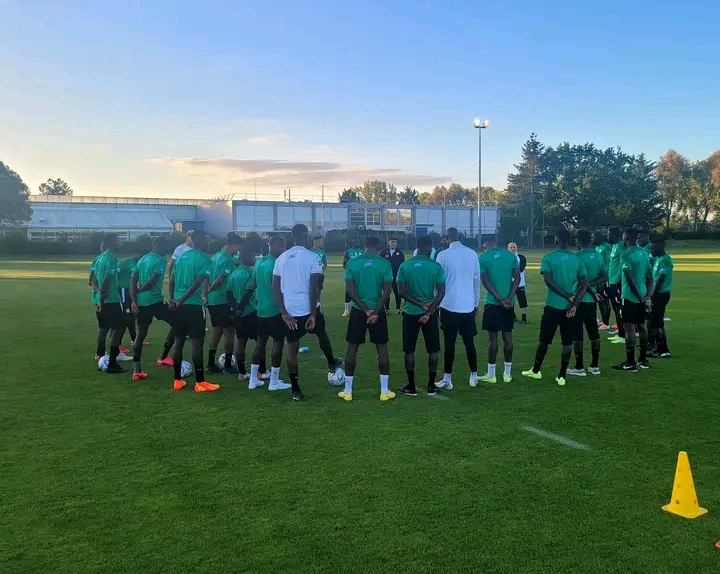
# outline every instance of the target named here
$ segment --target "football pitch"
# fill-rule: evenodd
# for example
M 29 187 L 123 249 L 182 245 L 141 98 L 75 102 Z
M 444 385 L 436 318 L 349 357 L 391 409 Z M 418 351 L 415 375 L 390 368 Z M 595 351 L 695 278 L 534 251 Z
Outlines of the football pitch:
M 300 381 L 307 399 L 295 404 L 288 393 L 249 390 L 232 376 L 216 375 L 209 380 L 223 386 L 218 393 L 172 392 L 172 371 L 155 367 L 167 326 L 154 322 L 144 353 L 145 381 L 133 383 L 128 375 L 105 375 L 94 364 L 96 324 L 87 281 L 88 261 L 0 259 L 0 331 L 2 350 L 0 413 L 0 572 L 310 572 L 337 573 L 466 572 L 699 573 L 720 571 L 720 420 L 717 330 L 720 319 L 720 247 L 667 246 L 677 265 L 667 327 L 672 359 L 651 361 L 651 369 L 634 374 L 613 372 L 610 367 L 624 359 L 624 346 L 602 343 L 601 377 L 569 378 L 564 389 L 553 384 L 560 358 L 557 338 L 545 361 L 543 382 L 523 379 L 519 372 L 532 366 L 545 290 L 538 269 L 541 252 L 528 253 L 529 324 L 515 327 L 514 382 L 469 388 L 467 363 L 459 343 L 452 389 L 432 398 L 423 393 L 428 371 L 421 341 L 416 358 L 419 395 L 381 403 L 374 347 L 361 347 L 352 403 L 339 400 L 327 382 L 325 361 L 314 337 L 302 339 L 310 350 L 300 358 Z M 693 521 L 660 511 L 670 499 L 677 454 L 688 451 L 700 504 L 710 512 Z M 331 257 L 321 300 L 336 355 L 345 355 L 341 257 Z M 399 316 L 390 316 L 391 389 L 405 384 Z M 481 372 L 485 370 L 486 335 L 476 338 Z M 531 427 L 574 441 L 565 444 L 522 428 Z

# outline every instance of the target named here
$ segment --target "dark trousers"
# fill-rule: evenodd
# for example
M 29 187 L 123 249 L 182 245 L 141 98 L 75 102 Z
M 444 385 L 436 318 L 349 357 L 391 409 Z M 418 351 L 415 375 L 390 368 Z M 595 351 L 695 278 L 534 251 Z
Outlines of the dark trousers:
M 392 290 L 394 294 L 396 308 L 397 310 L 401 309 L 401 298 L 400 298 L 398 285 L 395 277 L 394 276 L 392 286 Z M 389 311 L 390 307 L 390 302 L 389 298 L 385 305 L 385 309 Z

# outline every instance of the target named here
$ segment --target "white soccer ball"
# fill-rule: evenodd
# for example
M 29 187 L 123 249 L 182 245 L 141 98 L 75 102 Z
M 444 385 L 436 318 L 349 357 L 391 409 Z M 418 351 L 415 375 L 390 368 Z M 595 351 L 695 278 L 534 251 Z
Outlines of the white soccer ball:
M 345 372 L 342 368 L 338 368 L 333 372 L 328 372 L 328 383 L 332 386 L 338 387 L 344 385 L 345 381 Z
M 225 368 L 225 359 L 226 355 L 224 354 L 225 353 L 221 354 L 217 361 L 217 365 L 221 368 Z M 236 360 L 234 355 L 232 355 L 231 358 L 231 365 L 232 367 L 236 367 Z
M 193 367 L 191 363 L 187 361 L 182 361 L 181 366 L 181 376 L 184 378 L 188 376 L 192 373 L 193 369 Z
M 109 355 L 106 354 L 98 360 L 98 368 L 100 371 L 107 372 L 109 361 Z

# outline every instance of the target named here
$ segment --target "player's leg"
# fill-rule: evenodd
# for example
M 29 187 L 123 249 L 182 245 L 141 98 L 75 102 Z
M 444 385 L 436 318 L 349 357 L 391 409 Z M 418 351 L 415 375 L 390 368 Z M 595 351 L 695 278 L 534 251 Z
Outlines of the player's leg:
M 170 356 L 171 351 L 173 347 L 175 340 L 175 332 L 174 327 L 170 319 L 167 321 L 171 324 L 169 329 L 163 345 L 163 350 L 161 355 L 158 359 L 156 364 L 159 366 L 173 366 L 173 360 Z M 173 312 L 170 316 L 174 316 Z
M 131 305 L 128 298 L 128 301 L 125 302 L 126 307 L 124 307 L 126 322 L 126 328 L 130 335 L 131 347 L 134 346 L 134 342 L 137 336 L 136 321 L 136 317 L 132 312 Z
M 124 332 L 126 321 L 121 303 L 110 303 L 104 305 L 103 310 L 107 320 L 106 324 L 110 327 L 110 346 L 109 361 L 107 371 L 109 373 L 122 373 L 127 371 L 124 368 L 120 367 L 117 362 L 120 355 L 120 346 Z
M 440 316 L 441 328 L 443 332 L 444 346 L 444 375 L 442 380 L 436 383 L 437 388 L 452 389 L 452 374 L 455 356 L 455 345 L 457 338 L 459 328 L 458 319 L 458 314 L 444 310 L 440 310 Z
M 293 400 L 299 401 L 304 397 L 299 386 L 299 376 L 296 363 L 293 368 L 288 362 L 288 369 L 295 368 L 288 373 L 292 384 L 287 384 L 279 378 L 280 369 L 281 365 L 286 335 L 288 334 L 285 324 L 282 320 L 281 316 L 277 314 L 277 320 L 272 334 L 271 365 L 271 375 L 268 387 L 269 391 L 278 391 L 292 389 Z M 299 350 L 299 338 L 297 342 L 297 350 Z M 297 362 L 297 351 L 294 355 Z
M 470 381 L 471 387 L 473 381 L 477 382 L 478 376 L 478 368 L 477 351 L 474 344 L 474 339 L 477 333 L 475 314 L 471 312 L 460 316 L 461 322 L 459 328 L 459 333 L 462 339 L 465 349 L 470 372 Z
M 638 309 L 638 332 L 639 354 L 637 364 L 639 368 L 649 368 L 649 363 L 647 359 L 648 343 L 648 331 L 646 317 L 647 319 L 646 308 L 644 304 L 639 304 Z
M 235 350 L 234 350 L 237 363 L 238 377 L 238 381 L 245 381 L 249 376 L 246 370 L 246 363 L 245 365 L 246 353 L 247 339 L 238 335 L 236 330 L 235 345 Z
M 540 327 L 538 344 L 536 350 L 534 364 L 531 370 L 523 371 L 521 375 L 538 380 L 542 378 L 541 369 L 550 344 L 551 344 L 560 322 L 560 314 L 565 312 L 551 307 L 545 306 L 541 320 Z
M 105 323 L 104 315 L 96 311 L 96 317 L 98 328 L 96 342 L 96 349 L 95 360 L 98 361 L 106 354 L 106 344 L 109 331 L 109 327 Z
M 188 334 L 188 330 L 187 319 L 185 315 L 185 306 L 182 306 L 173 312 L 173 326 L 171 330 L 174 336 L 174 340 L 172 348 L 172 363 L 174 374 L 174 380 L 173 389 L 177 391 L 181 390 L 186 384 L 182 376 L 182 369 L 183 353 L 185 341 Z
M 375 344 L 378 355 L 378 365 L 380 376 L 380 383 L 381 387 L 380 400 L 385 401 L 395 398 L 395 394 L 389 390 L 389 356 L 387 343 L 389 341 L 387 317 L 381 314 L 376 322 L 368 327 L 370 343 Z
M 287 341 L 286 356 L 286 362 L 292 389 L 293 400 L 302 400 L 303 394 L 299 385 L 299 364 L 298 357 L 300 342 L 301 338 L 307 333 L 305 326 L 309 315 L 301 317 L 295 317 L 297 324 L 297 329 L 288 331 L 286 337 Z M 273 377 L 270 382 L 269 389 L 274 391 L 275 377 L 275 371 L 273 368 Z
M 599 362 L 601 343 L 599 328 L 595 319 L 596 315 L 596 311 L 592 303 L 593 309 L 586 314 L 585 327 L 591 347 L 591 362 L 588 370 L 591 375 L 600 375 Z
M 355 307 L 351 307 L 346 334 L 346 341 L 348 344 L 345 360 L 345 371 L 346 373 L 344 390 L 338 393 L 338 397 L 347 401 L 351 401 L 352 397 L 354 374 L 356 365 L 357 353 L 360 345 L 364 344 L 367 330 L 368 330 L 367 319 L 365 313 Z M 386 317 L 382 313 L 379 317 Z
M 137 324 L 137 330 L 133 342 L 133 380 L 137 381 L 141 379 L 147 378 L 147 374 L 141 369 L 142 348 L 150 325 L 153 319 L 153 308 L 157 305 L 163 305 L 161 303 L 149 306 L 139 307 L 137 315 L 135 316 Z
M 522 324 L 527 324 L 527 316 L 528 306 L 525 287 L 519 287 L 517 291 L 517 295 L 518 303 L 520 309 L 521 315 L 521 320 Z
M 402 317 L 402 334 L 404 361 L 407 379 L 407 384 L 400 388 L 400 393 L 411 396 L 417 396 L 417 390 L 415 382 L 415 351 L 417 341 L 421 328 L 418 322 L 420 315 L 412 315 L 404 313 Z
M 626 359 L 623 363 L 613 366 L 613 369 L 628 372 L 637 372 L 637 367 L 635 357 L 635 353 L 637 342 L 637 335 L 635 326 L 640 304 L 629 301 L 624 301 L 621 312 L 624 323 L 625 337 Z
M 438 356 L 441 348 L 440 339 L 440 328 L 437 313 L 434 313 L 430 318 L 427 323 L 422 326 L 423 337 L 425 342 L 425 347 L 428 354 L 428 385 L 427 391 L 430 396 L 437 394 L 437 388 L 435 382 L 437 374 L 438 364 Z
M 572 331 L 574 320 L 571 318 L 564 316 L 560 318 L 559 329 L 561 337 L 562 346 L 561 351 L 561 360 L 559 373 L 556 382 L 560 386 L 564 386 L 568 367 L 572 354 L 573 336 Z
M 512 364 L 514 349 L 512 331 L 507 330 L 503 330 L 502 333 L 504 360 L 504 367 L 503 378 L 504 382 L 512 382 Z
M 585 377 L 586 373 L 584 365 L 584 339 L 585 319 L 584 315 L 585 311 L 584 303 L 581 303 L 576 310 L 576 315 L 570 319 L 571 323 L 571 328 L 573 343 L 572 343 L 575 359 L 575 366 L 571 369 L 567 369 L 567 374 L 573 376 L 578 376 Z M 594 316 L 593 319 L 597 325 L 596 319 Z
M 471 377 L 470 382 L 470 387 L 475 387 L 478 381 L 490 383 L 496 383 L 496 362 L 498 351 L 498 334 L 501 330 L 500 319 L 500 315 L 501 307 L 497 305 L 486 304 L 483 309 L 482 324 L 482 329 L 487 332 L 488 338 L 487 355 L 488 365 L 486 375 L 480 377 L 475 379 Z M 512 318 L 514 323 L 515 318 L 514 309 Z
M 326 359 L 329 372 L 333 372 L 342 365 L 342 359 L 334 357 L 332 345 L 326 330 L 326 324 L 323 312 L 318 308 L 316 315 L 316 322 L 312 333 L 317 337 L 320 348 Z
M 398 314 L 400 314 L 401 310 L 401 298 L 399 292 L 399 287 L 396 280 L 394 278 L 392 285 L 395 300 L 396 312 Z
M 269 334 L 266 330 L 266 318 L 258 318 L 258 331 L 254 350 L 251 359 L 251 370 L 248 388 L 252 390 L 265 383 L 259 378 L 260 362 L 265 360 L 266 354 L 266 348 L 269 337 Z
M 221 314 L 221 309 L 222 305 L 212 305 L 208 307 L 210 315 L 211 327 L 211 336 L 208 349 L 208 359 L 207 363 L 208 371 L 212 373 L 221 372 L 221 368 L 216 365 L 216 356 L 217 350 L 220 340 L 223 335 L 223 326 Z
M 203 362 L 204 356 L 204 349 L 206 322 L 206 315 L 204 307 L 197 305 L 188 305 L 188 330 L 192 348 L 192 359 L 195 372 L 195 392 L 206 392 L 215 391 L 219 389 L 221 385 L 213 384 L 205 380 L 204 366 Z
M 617 338 L 619 342 L 625 338 L 625 322 L 623 318 L 623 313 L 622 288 L 621 284 L 616 284 L 614 290 L 614 298 L 613 298 L 616 323 L 618 328 Z
M 670 293 L 656 293 L 653 298 L 652 305 L 652 310 L 650 316 L 650 326 L 654 334 L 656 345 L 655 351 L 650 355 L 655 358 L 667 358 L 671 357 L 667 341 L 667 335 L 665 327 L 664 318 L 670 298 Z
M 232 366 L 232 361 L 234 350 L 234 341 L 235 331 L 234 326 L 227 326 L 223 328 L 223 336 L 225 360 L 223 367 L 223 372 L 227 374 L 234 374 L 238 372 L 237 368 Z

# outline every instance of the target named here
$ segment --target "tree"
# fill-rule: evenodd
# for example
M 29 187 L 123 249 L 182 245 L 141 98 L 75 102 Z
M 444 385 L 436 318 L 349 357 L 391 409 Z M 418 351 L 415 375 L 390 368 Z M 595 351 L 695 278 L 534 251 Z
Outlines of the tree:
M 542 168 L 541 163 L 544 157 L 545 147 L 538 139 L 537 134 L 531 133 L 529 139 L 523 144 L 521 152 L 521 162 L 515 165 L 516 173 L 508 174 L 508 183 L 506 193 L 502 196 L 503 219 L 503 227 L 515 232 L 527 230 L 531 231 L 528 237 L 530 247 L 534 247 L 534 230 L 542 219 L 546 196 L 544 187 L 538 177 Z M 540 209 L 536 209 L 538 198 L 543 199 L 543 204 Z
M 503 195 L 503 192 L 492 187 L 488 186 L 483 186 L 482 191 L 482 202 L 481 202 L 483 206 L 498 206 Z M 468 191 L 474 196 L 474 204 L 477 204 L 477 186 Z
M 338 196 L 338 201 L 341 203 L 355 203 L 362 202 L 358 194 L 357 188 L 350 188 L 348 189 L 344 189 Z
M 39 193 L 42 195 L 71 196 L 73 195 L 73 191 L 67 183 L 59 178 L 57 179 L 48 179 L 47 182 L 40 184 L 39 189 Z
M 685 157 L 671 148 L 667 153 L 662 156 L 657 163 L 655 173 L 659 186 L 659 192 L 662 199 L 662 207 L 664 212 L 665 224 L 666 229 L 670 227 L 671 219 L 681 209 L 682 205 L 686 202 L 690 185 L 691 169 L 690 163 Z
M 19 224 L 30 220 L 32 216 L 32 209 L 29 202 L 29 190 L 26 184 L 22 180 L 20 176 L 2 162 L 0 162 L 0 226 L 4 224 Z
M 367 203 L 388 204 L 396 204 L 398 196 L 397 188 L 392 184 L 388 184 L 383 181 L 373 180 L 375 181 L 367 181 L 361 186 L 354 189 L 356 190 L 361 202 Z
M 688 188 L 681 206 L 682 212 L 688 219 L 694 230 L 698 230 L 699 225 L 706 226 L 709 215 L 720 207 L 720 187 L 717 185 L 720 173 L 720 149 L 706 159 L 692 163 Z
M 411 186 L 405 186 L 402 192 L 398 193 L 398 204 L 408 204 L 408 205 L 420 203 L 419 195 L 417 191 Z

